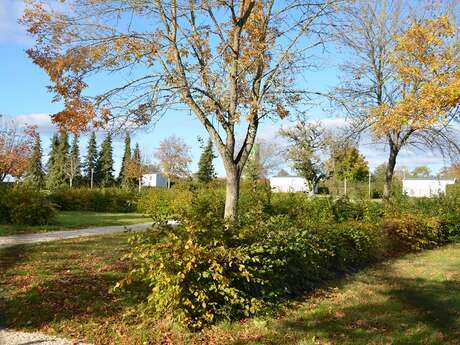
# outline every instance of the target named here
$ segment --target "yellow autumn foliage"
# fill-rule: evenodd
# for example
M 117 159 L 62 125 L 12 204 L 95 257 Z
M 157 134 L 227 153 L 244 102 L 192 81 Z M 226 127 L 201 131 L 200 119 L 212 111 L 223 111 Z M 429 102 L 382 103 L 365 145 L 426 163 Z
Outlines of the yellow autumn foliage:
M 447 120 L 450 111 L 460 104 L 460 44 L 455 37 L 455 26 L 446 15 L 437 18 L 415 23 L 406 31 L 397 38 L 394 50 L 391 54 L 390 61 L 394 69 L 400 97 L 392 103 L 387 102 L 370 110 L 369 115 L 373 124 L 374 135 L 380 137 L 392 130 L 399 130 L 405 127 L 416 129 L 428 128 Z

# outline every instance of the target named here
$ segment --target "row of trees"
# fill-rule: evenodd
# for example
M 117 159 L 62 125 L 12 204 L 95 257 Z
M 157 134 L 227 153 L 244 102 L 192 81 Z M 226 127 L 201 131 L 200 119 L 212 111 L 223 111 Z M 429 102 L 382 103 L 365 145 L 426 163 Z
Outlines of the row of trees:
M 142 157 L 138 144 L 131 151 L 131 138 L 127 131 L 125 138 L 124 152 L 120 172 L 116 179 L 113 174 L 112 141 L 110 134 L 105 137 L 98 153 L 95 133 L 91 133 L 84 162 L 80 161 L 78 137 L 74 135 L 70 146 L 65 130 L 53 135 L 49 160 L 44 168 L 42 161 L 42 153 L 40 135 L 32 128 L 28 128 L 22 133 L 13 126 L 9 126 L 7 131 L 4 127 L 0 140 L 3 144 L 0 156 L 2 177 L 8 174 L 19 178 L 23 177 L 26 182 L 41 188 L 46 187 L 52 189 L 65 185 L 109 186 L 118 185 L 125 187 L 140 186 L 141 176 L 146 173 L 160 171 L 173 181 L 191 177 L 189 166 L 191 162 L 190 147 L 180 138 L 172 136 L 162 140 L 154 155 L 160 164 L 149 164 L 146 158 Z M 316 123 L 309 123 L 307 118 L 302 118 L 293 126 L 281 129 L 278 133 L 287 140 L 287 145 L 282 145 L 279 140 L 258 140 L 253 148 L 243 172 L 245 178 L 255 184 L 259 179 L 266 178 L 279 170 L 278 176 L 289 175 L 282 168 L 287 161 L 296 173 L 306 178 L 309 189 L 313 192 L 320 181 L 339 180 L 343 182 L 346 194 L 348 181 L 364 181 L 368 179 L 369 171 L 367 163 L 353 141 L 339 136 Z M 206 183 L 216 178 L 216 174 L 213 161 L 216 157 L 213 151 L 213 145 L 210 139 L 205 143 L 199 138 L 202 150 L 196 175 L 197 180 Z M 425 177 L 431 175 L 431 170 L 425 166 L 417 166 L 412 171 L 406 170 L 399 172 L 398 179 L 405 177 Z M 384 183 L 387 163 L 378 166 L 371 179 Z M 458 163 L 442 170 L 441 175 L 459 176 Z
M 69 145 L 69 134 L 62 129 L 59 133 L 52 135 L 49 158 L 45 167 L 42 162 L 42 148 L 40 136 L 37 132 L 32 133 L 33 141 L 31 155 L 27 158 L 27 166 L 24 170 L 23 178 L 25 182 L 38 188 L 54 189 L 59 187 L 80 185 L 106 187 L 118 184 L 125 186 L 138 183 L 139 177 L 143 172 L 140 167 L 142 163 L 140 150 L 137 144 L 132 155 L 131 153 L 129 133 L 125 137 L 125 152 L 119 176 L 116 180 L 114 173 L 114 165 L 112 141 L 111 133 L 107 133 L 98 150 L 95 132 L 90 135 L 84 161 L 80 160 L 79 135 L 74 135 Z
M 254 181 L 262 177 L 266 177 L 275 170 L 280 168 L 287 161 L 295 172 L 306 179 L 308 189 L 314 193 L 319 183 L 333 177 L 342 180 L 346 191 L 347 181 L 362 181 L 367 179 L 369 173 L 368 164 L 353 141 L 344 139 L 316 123 L 309 123 L 307 118 L 301 117 L 294 126 L 280 129 L 279 135 L 286 140 L 286 145 L 281 144 L 279 140 L 265 141 L 258 141 L 254 147 L 253 151 L 249 158 L 244 170 L 244 174 L 246 178 Z M 288 174 L 281 169 L 281 174 Z
M 124 152 L 118 177 L 114 176 L 114 164 L 112 138 L 111 134 L 107 133 L 98 150 L 95 132 L 91 133 L 88 142 L 86 154 L 82 159 L 79 146 L 79 136 L 74 134 L 69 144 L 70 137 L 68 131 L 62 130 L 54 134 L 51 140 L 48 161 L 43 165 L 43 154 L 41 137 L 34 127 L 26 127 L 23 131 L 12 121 L 4 121 L 0 127 L 0 183 L 8 176 L 23 180 L 30 185 L 40 188 L 54 189 L 63 186 L 96 186 L 105 187 L 117 185 L 124 187 L 139 186 L 143 174 L 157 172 L 161 172 L 172 180 L 177 180 L 191 177 L 190 164 L 192 160 L 189 146 L 180 138 L 173 135 L 162 140 L 152 156 L 158 163 L 152 163 L 146 156 L 142 154 L 138 143 L 132 150 L 130 134 L 126 132 L 124 142 Z M 213 161 L 216 157 L 213 151 L 213 144 L 209 139 L 205 145 L 199 138 L 203 151 L 196 176 L 201 182 L 208 182 L 216 177 Z
M 341 85 L 328 96 L 359 125 L 352 131 L 370 130 L 376 140 L 383 140 L 390 148 L 386 174 L 385 198 L 389 198 L 393 174 L 398 154 L 403 147 L 409 145 L 427 145 L 459 150 L 449 134 L 450 124 L 457 118 L 460 101 L 460 63 L 454 11 L 439 2 L 434 6 L 419 6 L 413 11 L 410 1 L 394 0 L 330 0 L 308 1 L 286 0 L 196 1 L 130 1 L 120 7 L 117 1 L 106 1 L 103 6 L 93 0 L 69 0 L 62 9 L 53 8 L 54 1 L 31 0 L 21 21 L 35 38 L 35 46 L 27 51 L 33 61 L 47 72 L 52 84 L 49 88 L 66 107 L 53 116 L 54 121 L 75 131 L 86 129 L 88 125 L 105 125 L 111 118 L 118 124 L 127 122 L 145 125 L 175 106 L 186 106 L 208 132 L 223 161 L 227 177 L 225 217 L 237 218 L 240 178 L 255 143 L 259 125 L 265 119 L 285 118 L 305 104 L 312 93 L 301 80 L 309 79 L 304 72 L 325 59 L 308 51 L 333 41 L 345 50 Z M 113 79 L 105 91 L 88 98 L 88 81 L 98 74 L 103 75 L 115 73 L 123 76 Z M 237 129 L 243 129 L 241 143 L 236 143 Z

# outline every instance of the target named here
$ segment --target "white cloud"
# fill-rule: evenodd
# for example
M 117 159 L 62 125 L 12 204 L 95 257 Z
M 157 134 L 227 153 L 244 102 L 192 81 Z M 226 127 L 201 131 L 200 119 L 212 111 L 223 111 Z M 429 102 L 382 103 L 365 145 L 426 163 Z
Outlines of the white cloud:
M 22 15 L 25 5 L 23 0 L 0 0 L 0 43 L 14 43 L 25 44 L 29 41 L 25 30 L 18 22 L 18 20 Z
M 38 131 L 42 134 L 47 135 L 56 131 L 57 127 L 52 123 L 50 114 L 44 113 L 32 113 L 30 114 L 26 114 L 14 116 L 7 116 L 4 120 L 8 121 L 12 121 L 15 125 L 20 127 L 27 126 L 36 126 Z

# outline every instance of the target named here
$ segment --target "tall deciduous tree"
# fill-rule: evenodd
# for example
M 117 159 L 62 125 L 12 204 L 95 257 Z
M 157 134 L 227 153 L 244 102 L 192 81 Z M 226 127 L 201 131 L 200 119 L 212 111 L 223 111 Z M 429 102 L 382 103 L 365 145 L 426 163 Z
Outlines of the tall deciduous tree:
M 162 140 L 159 146 L 155 152 L 155 156 L 159 162 L 162 172 L 171 180 L 175 180 L 187 177 L 190 175 L 190 171 L 189 166 L 192 161 L 190 153 L 190 147 L 180 138 L 173 135 Z
M 347 194 L 347 181 L 363 181 L 368 178 L 369 172 L 368 164 L 365 160 L 364 156 L 360 153 L 356 146 L 347 142 L 335 147 L 332 150 L 329 165 L 331 174 L 336 176 L 344 182 L 344 193 Z
M 43 188 L 45 185 L 45 172 L 43 167 L 42 158 L 42 152 L 41 141 L 39 133 L 35 132 L 33 135 L 34 141 L 32 152 L 25 175 L 25 179 L 26 183 L 33 186 L 37 188 Z
M 431 175 L 431 170 L 426 166 L 417 166 L 411 171 L 410 175 L 414 177 L 427 177 Z
M 253 175 L 253 177 L 262 178 L 266 178 L 277 171 L 282 164 L 284 159 L 283 154 L 284 149 L 275 138 L 258 138 L 254 146 L 243 173 L 248 177 L 248 175 Z
M 213 163 L 213 161 L 216 157 L 214 154 L 212 141 L 209 139 L 205 147 L 204 147 L 198 163 L 198 167 L 197 178 L 200 182 L 204 183 L 208 183 L 214 179 L 215 179 L 216 175 Z
M 34 128 L 30 127 L 25 128 L 25 130 L 20 130 L 18 126 L 12 121 L 4 120 L 0 114 L 0 120 L 2 121 L 0 124 L 0 182 L 4 180 L 9 175 L 18 178 L 22 177 L 27 167 L 31 152 L 35 132 Z
M 441 176 L 453 177 L 457 179 L 458 182 L 460 182 L 460 163 L 454 163 L 448 167 L 445 168 L 440 172 Z
M 95 176 L 95 180 L 101 187 L 105 187 L 112 186 L 114 182 L 114 178 L 113 174 L 114 170 L 113 166 L 114 162 L 113 159 L 112 136 L 108 132 L 102 143 L 98 158 L 96 163 L 94 175 Z
M 130 182 L 129 178 L 128 178 L 126 172 L 125 174 L 126 167 L 129 163 L 132 157 L 131 156 L 131 141 L 129 132 L 127 131 L 125 135 L 124 146 L 124 153 L 122 159 L 120 171 L 118 179 L 122 186 L 129 186 Z
M 97 146 L 96 135 L 93 131 L 91 134 L 88 142 L 87 153 L 84 165 L 84 170 L 85 178 L 91 185 L 91 181 L 92 177 L 94 180 L 94 172 L 96 167 L 97 159 Z
M 286 156 L 291 163 L 293 168 L 298 174 L 306 179 L 310 194 L 314 194 L 317 186 L 321 179 L 327 178 L 327 174 L 321 153 L 327 149 L 329 140 L 329 135 L 321 125 L 317 124 L 308 123 L 306 118 L 300 118 L 296 125 L 289 128 L 284 128 L 280 130 L 280 135 L 287 139 L 289 145 L 287 149 Z
M 426 106 L 425 102 L 436 97 L 435 87 L 429 92 L 429 88 L 411 89 L 417 84 L 410 81 L 421 72 L 422 79 L 428 76 L 425 72 L 431 69 L 425 64 L 431 60 L 442 75 L 453 73 L 446 81 L 456 74 L 456 69 L 449 59 L 442 61 L 443 53 L 452 54 L 445 49 L 448 45 L 453 52 L 458 50 L 451 43 L 447 43 L 445 34 L 434 28 L 432 35 L 442 35 L 434 40 L 427 36 L 411 39 L 405 34 L 401 36 L 411 19 L 405 15 L 411 11 L 407 8 L 408 2 L 398 0 L 366 1 L 345 2 L 344 20 L 347 25 L 341 27 L 337 35 L 341 43 L 350 50 L 348 61 L 342 65 L 342 84 L 333 91 L 333 96 L 353 120 L 357 132 L 372 128 L 376 140 L 385 142 L 389 151 L 384 186 L 384 198 L 389 199 L 398 155 L 402 148 L 410 145 L 432 149 L 435 147 L 444 152 L 448 149 L 457 150 L 448 122 L 433 121 L 432 112 L 436 105 L 432 109 L 426 108 L 431 121 L 425 121 L 424 116 L 418 113 Z M 408 57 L 414 52 L 422 53 L 425 47 L 428 55 Z M 441 105 L 440 116 L 445 116 L 448 109 Z M 412 110 L 408 109 L 409 104 L 418 106 Z M 423 35 L 427 32 L 417 31 Z M 412 69 L 413 76 L 409 77 Z
M 227 177 L 225 217 L 235 218 L 237 214 L 241 174 L 255 140 L 260 122 L 266 118 L 285 117 L 289 115 L 289 109 L 297 104 L 304 92 L 298 89 L 295 82 L 301 71 L 314 62 L 306 52 L 310 48 L 314 48 L 323 42 L 324 34 L 329 27 L 323 18 L 335 9 L 335 4 L 340 0 L 263 0 L 183 1 L 179 0 L 125 1 L 122 6 L 116 1 L 68 0 L 71 11 L 54 11 L 39 0 L 32 0 L 26 10 L 22 21 L 36 38 L 36 45 L 28 51 L 29 56 L 48 73 L 53 83 L 51 89 L 65 103 L 65 109 L 53 117 L 56 122 L 75 129 L 85 128 L 89 122 L 103 123 L 109 119 L 128 115 L 129 122 L 148 123 L 155 115 L 164 115 L 164 110 L 175 104 L 185 104 L 205 128 L 222 158 Z M 109 72 L 125 73 L 128 78 L 126 83 L 117 85 L 94 98 L 84 96 L 85 82 L 92 74 Z M 244 129 L 242 145 L 236 145 L 236 130 Z
M 396 44 L 390 55 L 390 62 L 395 74 L 395 82 L 398 91 L 391 101 L 385 101 L 371 109 L 370 116 L 373 126 L 373 130 L 376 136 L 387 136 L 392 133 L 405 133 L 399 146 L 390 153 L 389 167 L 395 165 L 398 149 L 415 139 L 415 143 L 422 141 L 430 146 L 438 145 L 443 150 L 451 149 L 458 155 L 460 150 L 455 137 L 451 138 L 448 131 L 450 123 L 457 117 L 460 104 L 460 44 L 456 36 L 456 28 L 446 15 L 432 19 L 413 23 L 407 30 L 397 37 Z M 388 178 L 391 182 L 392 172 L 388 172 Z M 384 197 L 389 197 L 388 190 Z

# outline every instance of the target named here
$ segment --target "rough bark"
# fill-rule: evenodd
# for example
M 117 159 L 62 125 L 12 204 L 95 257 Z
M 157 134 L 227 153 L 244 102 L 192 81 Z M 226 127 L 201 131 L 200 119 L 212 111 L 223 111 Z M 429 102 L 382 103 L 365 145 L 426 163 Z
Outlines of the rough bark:
M 238 215 L 238 208 L 240 188 L 240 183 L 241 173 L 240 169 L 236 166 L 232 167 L 226 167 L 226 193 L 225 208 L 224 217 L 230 220 L 235 220 Z
M 396 165 L 396 161 L 399 150 L 398 149 L 395 145 L 391 144 L 390 145 L 390 152 L 388 162 L 385 173 L 384 189 L 383 196 L 384 201 L 388 201 L 391 195 L 392 190 L 392 186 L 394 171 Z

